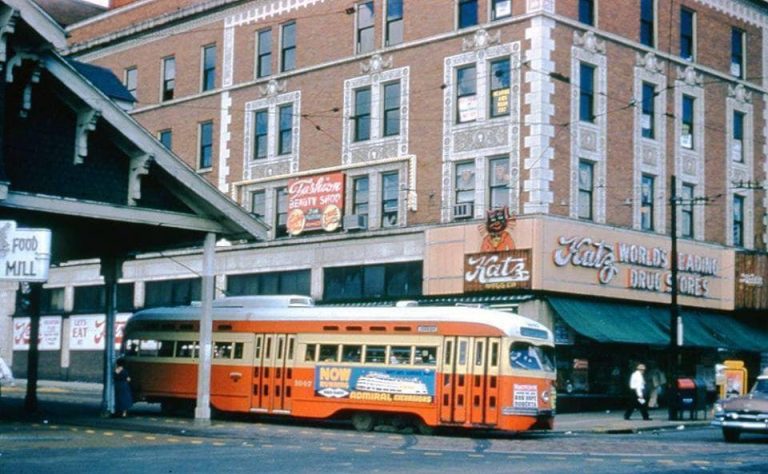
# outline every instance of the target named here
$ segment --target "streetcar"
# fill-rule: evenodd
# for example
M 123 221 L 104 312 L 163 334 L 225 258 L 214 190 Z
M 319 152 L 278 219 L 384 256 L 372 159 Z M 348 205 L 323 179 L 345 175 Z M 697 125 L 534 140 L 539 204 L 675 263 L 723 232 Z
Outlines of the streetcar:
M 212 408 L 219 411 L 279 415 L 309 419 L 349 419 L 357 430 L 368 431 L 379 425 L 412 426 L 420 433 L 430 433 L 438 427 L 518 431 L 553 428 L 555 409 L 555 380 L 554 345 L 551 331 L 537 322 L 511 313 L 474 307 L 448 306 L 418 306 L 411 302 L 385 307 L 350 307 L 316 306 L 309 296 L 278 295 L 225 297 L 213 301 L 210 398 Z M 135 313 L 126 324 L 122 354 L 130 371 L 136 399 L 160 405 L 164 413 L 193 408 L 197 397 L 197 376 L 200 353 L 199 328 L 202 307 L 194 304 L 190 306 L 146 309 Z

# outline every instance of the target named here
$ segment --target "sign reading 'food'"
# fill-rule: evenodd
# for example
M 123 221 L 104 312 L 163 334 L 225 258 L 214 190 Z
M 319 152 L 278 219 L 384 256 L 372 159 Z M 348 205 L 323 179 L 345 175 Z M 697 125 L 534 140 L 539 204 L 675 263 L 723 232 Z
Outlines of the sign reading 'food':
M 286 226 L 289 234 L 298 235 L 305 231 L 317 230 L 321 229 L 330 232 L 337 230 L 340 226 L 343 209 L 344 189 L 344 173 L 332 173 L 328 174 L 296 178 L 288 181 L 288 214 Z

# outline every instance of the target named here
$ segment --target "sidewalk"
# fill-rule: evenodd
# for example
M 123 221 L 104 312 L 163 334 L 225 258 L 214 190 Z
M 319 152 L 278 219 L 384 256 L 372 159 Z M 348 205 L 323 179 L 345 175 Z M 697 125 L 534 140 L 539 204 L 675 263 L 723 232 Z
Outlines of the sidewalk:
M 157 406 L 138 402 L 133 409 L 134 415 L 124 419 L 114 419 L 102 416 L 100 412 L 102 385 L 97 383 L 38 381 L 38 398 L 40 413 L 35 415 L 24 415 L 23 404 L 26 391 L 26 381 L 17 379 L 15 387 L 2 387 L 2 419 L 11 419 L 21 422 L 37 422 L 116 429 L 127 429 L 150 432 L 177 433 L 181 430 L 189 435 L 216 437 L 237 437 L 248 436 L 249 423 L 236 416 L 226 420 L 201 421 L 188 418 L 167 418 L 151 412 Z M 667 409 L 650 410 L 651 420 L 643 421 L 638 412 L 629 420 L 623 420 L 623 410 L 557 414 L 553 433 L 568 434 L 588 433 L 593 434 L 625 434 L 664 430 L 701 428 L 709 426 L 712 417 L 700 411 L 698 420 L 668 420 Z M 83 402 L 83 408 L 76 413 L 56 411 L 54 406 L 46 405 L 46 394 L 79 394 L 87 397 L 88 402 Z

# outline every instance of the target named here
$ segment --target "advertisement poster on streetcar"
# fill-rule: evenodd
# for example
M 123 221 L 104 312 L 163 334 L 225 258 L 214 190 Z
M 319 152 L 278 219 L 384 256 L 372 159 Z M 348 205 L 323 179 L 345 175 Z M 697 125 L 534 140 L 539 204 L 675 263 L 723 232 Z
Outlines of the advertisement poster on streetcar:
M 61 342 L 62 320 L 61 316 L 45 316 L 40 318 L 38 341 L 38 350 L 43 351 L 56 351 L 61 349 Z M 13 329 L 14 333 L 13 344 L 13 350 L 18 351 L 24 351 L 29 350 L 31 327 L 31 319 L 27 317 L 25 318 L 15 318 L 13 321 Z
M 371 401 L 394 402 L 433 403 L 435 392 L 435 369 L 429 369 L 356 368 L 332 366 L 318 366 L 315 370 L 315 394 L 321 397 Z
M 288 213 L 286 225 L 288 233 L 292 235 L 298 235 L 306 231 L 321 230 L 332 232 L 340 228 L 343 211 L 344 195 L 344 173 L 333 173 L 295 178 L 288 181 L 287 189 L 288 193 Z

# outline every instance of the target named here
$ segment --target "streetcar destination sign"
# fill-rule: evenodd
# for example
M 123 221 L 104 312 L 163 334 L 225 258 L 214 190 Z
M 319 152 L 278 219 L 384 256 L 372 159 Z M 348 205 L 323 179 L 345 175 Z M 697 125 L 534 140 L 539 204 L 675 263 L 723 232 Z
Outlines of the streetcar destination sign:
M 50 262 L 51 244 L 51 231 L 47 229 L 30 229 L 16 228 L 16 221 L 0 221 L 0 280 L 8 280 L 34 282 L 47 282 Z

